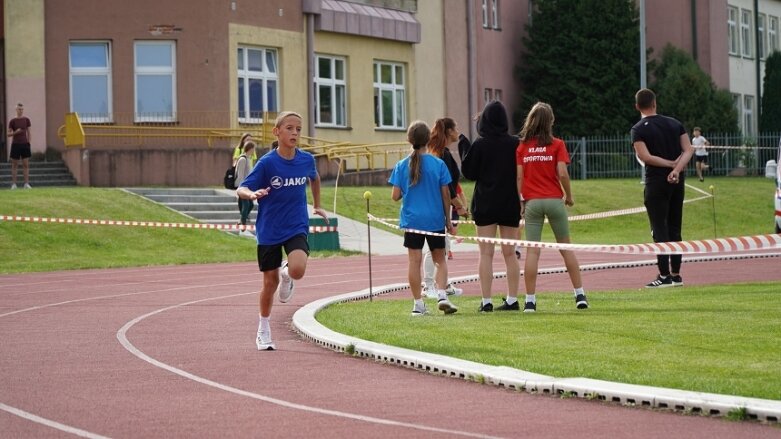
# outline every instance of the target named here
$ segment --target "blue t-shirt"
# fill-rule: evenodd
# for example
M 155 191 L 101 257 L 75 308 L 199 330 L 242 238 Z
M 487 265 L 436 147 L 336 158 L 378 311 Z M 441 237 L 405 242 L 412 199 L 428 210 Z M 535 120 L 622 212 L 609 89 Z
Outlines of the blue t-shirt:
M 451 176 L 443 160 L 429 154 L 421 154 L 420 178 L 415 186 L 410 186 L 410 156 L 405 158 L 396 164 L 389 179 L 389 183 L 400 188 L 402 195 L 402 204 L 400 214 L 400 227 L 435 232 L 446 229 L 441 188 L 451 183 Z
M 254 191 L 269 187 L 271 188 L 268 195 L 258 200 L 258 213 L 256 221 L 256 238 L 259 245 L 275 245 L 280 244 L 299 234 L 307 234 L 309 229 L 309 216 L 306 195 L 307 180 L 318 178 L 314 157 L 309 153 L 296 149 L 295 157 L 289 161 L 278 154 L 278 150 L 272 150 L 259 159 L 252 171 L 240 185 Z

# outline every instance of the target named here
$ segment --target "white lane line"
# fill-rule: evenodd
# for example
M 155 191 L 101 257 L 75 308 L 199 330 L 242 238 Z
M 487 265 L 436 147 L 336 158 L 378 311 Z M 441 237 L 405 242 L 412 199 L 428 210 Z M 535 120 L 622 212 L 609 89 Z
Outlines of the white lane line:
M 254 292 L 229 295 L 187 302 L 159 309 L 135 318 L 124 325 L 117 333 L 117 339 L 124 348 L 137 357 L 157 367 L 193 381 L 235 394 L 292 409 L 323 415 L 331 416 L 382 425 L 407 428 L 436 433 L 478 438 L 494 438 L 494 436 L 440 428 L 423 425 L 367 416 L 346 412 L 305 405 L 292 402 L 236 388 L 201 377 L 157 360 L 147 355 L 135 347 L 127 338 L 127 331 L 139 322 L 151 316 L 177 308 L 208 301 L 225 299 L 250 294 L 258 294 Z
M 108 439 L 108 437 L 70 426 L 45 418 L 36 415 L 17 408 L 0 403 L 0 409 L 30 421 L 45 425 L 52 428 L 81 437 L 96 439 Z

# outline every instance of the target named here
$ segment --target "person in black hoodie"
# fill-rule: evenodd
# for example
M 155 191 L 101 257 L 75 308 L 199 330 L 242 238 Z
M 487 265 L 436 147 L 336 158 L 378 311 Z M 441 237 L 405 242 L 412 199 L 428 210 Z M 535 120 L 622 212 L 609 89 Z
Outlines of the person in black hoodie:
M 519 222 L 521 218 L 520 199 L 516 189 L 516 176 L 515 153 L 519 143 L 519 137 L 508 134 L 508 121 L 506 109 L 499 101 L 490 101 L 481 113 L 477 123 L 478 137 L 467 150 L 459 145 L 459 151 L 462 156 L 462 173 L 465 178 L 475 181 L 475 187 L 471 205 L 472 214 L 479 237 L 495 237 L 498 229 L 500 238 L 509 239 L 518 239 Z M 520 307 L 517 298 L 520 277 L 518 260 L 513 245 L 501 245 L 507 272 L 507 297 L 496 310 L 520 311 Z M 482 300 L 479 312 L 490 312 L 494 310 L 491 297 L 493 274 L 492 261 L 496 244 L 480 242 L 479 272 Z

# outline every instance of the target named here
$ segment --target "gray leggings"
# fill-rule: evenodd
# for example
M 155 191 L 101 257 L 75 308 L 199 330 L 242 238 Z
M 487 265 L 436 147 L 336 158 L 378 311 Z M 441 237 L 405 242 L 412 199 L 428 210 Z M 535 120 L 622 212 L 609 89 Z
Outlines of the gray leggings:
M 557 198 L 551 198 L 547 199 L 534 199 L 526 202 L 525 211 L 525 228 L 526 240 L 531 241 L 541 241 L 542 235 L 542 230 L 545 218 L 547 217 L 557 241 L 568 238 L 569 237 L 568 218 L 563 199 Z

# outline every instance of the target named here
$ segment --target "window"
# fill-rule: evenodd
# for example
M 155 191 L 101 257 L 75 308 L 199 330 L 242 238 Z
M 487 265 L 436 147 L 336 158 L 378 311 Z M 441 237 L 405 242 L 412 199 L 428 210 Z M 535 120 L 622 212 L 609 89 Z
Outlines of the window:
M 488 88 L 484 89 L 484 105 L 490 102 L 493 98 L 493 96 L 492 89 Z
M 374 92 L 375 114 L 375 126 L 381 128 L 393 128 L 404 129 L 406 124 L 405 103 L 404 66 L 396 63 L 378 62 L 374 62 Z
M 768 55 L 775 51 L 779 51 L 778 28 L 778 17 L 769 16 L 768 39 Z
M 488 0 L 482 0 L 482 24 L 484 28 L 488 28 L 489 26 L 488 4 Z
M 345 59 L 323 56 L 316 56 L 315 86 L 316 116 L 316 124 L 323 126 L 333 126 L 346 127 L 346 94 L 345 63 Z
M 754 101 L 754 97 L 749 95 L 744 95 L 743 120 L 744 122 L 743 127 L 744 131 L 744 135 L 753 135 L 755 131 L 754 130 L 754 120 L 753 115 Z
M 766 36 L 765 32 L 766 26 L 766 14 L 759 14 L 758 21 L 759 44 L 758 49 L 758 54 L 761 59 L 764 59 L 766 56 Z
M 263 112 L 277 112 L 279 107 L 278 90 L 278 74 L 277 51 L 273 49 L 261 48 L 239 47 L 237 54 L 238 110 L 238 121 L 245 123 L 258 123 L 262 121 Z
M 112 83 L 110 46 L 109 42 L 71 42 L 69 46 L 70 112 L 77 112 L 82 122 L 91 123 L 104 123 L 113 121 L 112 108 Z
M 495 89 L 494 92 L 494 100 L 502 102 L 502 90 L 500 89 Z
M 738 22 L 738 9 L 733 7 L 728 7 L 728 40 L 729 54 L 738 55 L 740 46 L 739 45 Z
M 171 41 L 136 41 L 135 46 L 135 122 L 170 122 L 176 120 L 176 96 L 175 43 Z
M 752 39 L 753 29 L 751 24 L 752 20 L 752 15 L 750 10 L 743 9 L 741 12 L 740 33 L 741 47 L 741 54 L 745 57 L 752 57 L 753 55 Z
M 492 2 L 492 7 L 491 12 L 492 16 L 493 28 L 497 30 L 501 28 L 500 24 L 499 5 L 499 0 L 491 0 Z

